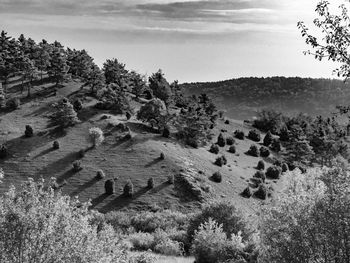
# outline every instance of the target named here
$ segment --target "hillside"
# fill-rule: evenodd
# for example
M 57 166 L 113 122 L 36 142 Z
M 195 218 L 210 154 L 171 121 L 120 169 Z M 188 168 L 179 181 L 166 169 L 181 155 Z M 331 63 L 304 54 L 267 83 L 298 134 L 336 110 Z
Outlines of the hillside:
M 257 111 L 263 109 L 273 109 L 284 113 L 291 114 L 302 112 L 312 115 L 321 115 L 326 116 L 335 111 L 335 106 L 340 105 L 347 105 L 350 98 L 350 86 L 342 81 L 338 80 L 324 79 L 273 77 L 267 78 L 250 78 L 240 78 L 216 82 L 196 83 L 184 83 L 181 86 L 187 94 L 196 94 L 207 93 L 217 104 L 222 109 L 227 111 L 227 115 L 233 118 L 242 119 L 254 117 Z
M 70 81 L 57 91 L 56 97 L 50 90 L 51 83 L 43 83 L 33 88 L 31 99 L 26 99 L 16 88 L 16 81 L 7 88 L 10 96 L 22 97 L 23 102 L 20 108 L 11 112 L 1 112 L 1 128 L 0 141 L 8 146 L 10 157 L 0 161 L 0 166 L 5 170 L 5 178 L 0 186 L 3 193 L 11 184 L 18 186 L 29 177 L 49 179 L 55 177 L 63 192 L 73 196 L 78 196 L 83 201 L 91 200 L 92 207 L 104 212 L 120 209 L 129 209 L 146 210 L 155 206 L 188 212 L 199 207 L 200 203 L 216 199 L 230 199 L 248 215 L 256 215 L 263 200 L 242 198 L 240 194 L 256 171 L 255 167 L 259 159 L 244 154 L 253 142 L 249 140 L 236 140 L 237 154 L 228 154 L 226 146 L 219 151 L 227 156 L 228 166 L 219 167 L 213 164 L 217 155 L 208 152 L 209 146 L 196 149 L 185 146 L 173 139 L 167 139 L 152 131 L 150 127 L 138 121 L 133 117 L 127 121 L 124 115 L 114 115 L 94 108 L 95 99 L 86 95 L 88 90 L 82 89 L 80 81 Z M 51 113 L 51 105 L 64 97 L 82 97 L 84 93 L 83 110 L 78 113 L 81 123 L 62 132 L 52 127 L 48 117 Z M 97 126 L 104 131 L 106 139 L 100 147 L 91 150 L 87 141 L 88 129 Z M 168 185 L 167 180 L 168 175 L 177 175 L 182 174 L 200 190 L 203 196 L 199 198 L 175 180 L 175 185 Z M 247 133 L 249 127 L 244 127 L 242 122 L 231 121 L 230 124 L 226 124 L 221 119 L 215 129 L 214 142 L 220 130 L 225 129 L 231 135 L 235 129 L 242 129 Z M 131 130 L 133 139 L 126 141 L 116 139 L 119 135 L 115 127 L 118 123 L 125 123 Z M 122 197 L 122 190 L 128 178 L 133 182 L 135 194 L 132 199 Z M 104 183 L 106 179 L 114 179 L 116 183 L 116 194 L 109 196 L 104 194 Z M 208 179 L 216 170 L 223 174 L 223 182 L 218 184 Z M 24 138 L 24 127 L 29 124 L 34 128 L 34 138 Z M 72 163 L 76 160 L 81 160 L 83 169 L 76 173 L 72 171 Z M 107 174 L 105 180 L 98 180 L 94 177 L 100 168 Z M 147 180 L 152 177 L 155 181 L 155 187 L 150 190 L 146 188 Z M 60 141 L 60 149 L 54 150 L 52 146 L 54 140 Z M 86 155 L 80 159 L 78 152 L 82 149 L 87 149 Z M 160 160 L 159 156 L 162 151 L 165 155 L 165 160 Z

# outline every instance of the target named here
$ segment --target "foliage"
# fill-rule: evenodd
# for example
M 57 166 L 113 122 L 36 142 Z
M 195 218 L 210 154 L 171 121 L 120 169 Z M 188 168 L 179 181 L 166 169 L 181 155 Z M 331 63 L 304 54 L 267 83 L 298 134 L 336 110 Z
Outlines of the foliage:
M 214 173 L 213 173 L 212 177 L 211 177 L 214 182 L 221 183 L 222 181 L 222 174 L 218 171 Z
M 1 200 L 0 205 L 0 261 L 5 263 L 14 262 L 56 262 L 60 263 L 69 262 L 94 262 L 127 263 L 127 258 L 123 248 L 119 240 L 110 226 L 105 225 L 97 232 L 97 226 L 90 224 L 91 215 L 88 209 L 88 204 L 82 204 L 76 199 L 71 199 L 67 196 L 63 196 L 60 192 L 54 192 L 52 188 L 47 188 L 42 181 L 36 183 L 31 179 L 22 186 L 21 190 L 11 187 Z
M 222 166 L 227 164 L 227 160 L 225 156 L 223 155 L 218 157 L 217 157 L 214 163 L 216 165 L 221 167 Z
M 60 148 L 60 145 L 58 141 L 54 141 L 53 144 L 53 149 L 57 150 L 58 149 Z
M 113 188 L 115 188 L 115 184 L 114 180 L 109 179 L 109 180 L 106 181 L 104 186 L 105 188 L 105 192 L 107 195 L 111 195 L 114 194 L 115 189 Z
M 171 101 L 172 97 L 172 91 L 170 86 L 166 79 L 165 80 L 164 75 L 160 69 L 159 71 L 153 74 L 152 75 L 149 79 L 149 87 L 157 98 L 161 100 L 166 104 L 164 105 L 169 105 Z
M 227 136 L 226 139 L 226 144 L 230 146 L 234 144 L 235 142 L 234 138 L 231 136 Z
M 59 47 L 53 47 L 53 48 L 50 54 L 50 63 L 47 68 L 47 72 L 52 79 L 56 82 L 56 86 L 57 86 L 61 83 L 67 78 L 67 74 L 69 69 L 69 67 L 67 64 L 67 60 L 63 49 Z
M 263 157 L 267 157 L 271 154 L 270 153 L 269 149 L 263 146 L 261 148 L 260 146 L 259 153 L 260 151 L 260 156 Z
M 78 172 L 83 169 L 80 161 L 78 160 L 77 160 L 73 162 L 72 167 L 73 165 L 73 170 L 74 172 Z
M 219 146 L 216 144 L 212 144 L 209 150 L 209 152 L 216 154 L 218 154 L 220 149 L 219 150 Z
M 76 99 L 73 104 L 74 110 L 77 112 L 81 111 L 83 107 L 83 105 L 80 99 Z
M 265 182 L 266 178 L 266 176 L 264 172 L 260 170 L 258 171 L 254 174 L 254 178 L 258 178 L 261 179 L 262 182 Z
M 253 195 L 253 194 L 251 189 L 248 185 L 243 191 L 241 195 L 244 197 L 249 198 Z
M 229 150 L 229 152 L 234 154 L 235 152 L 236 154 L 236 147 L 233 145 L 232 144 L 229 148 L 228 152 Z
M 254 157 L 259 157 L 259 152 L 258 147 L 254 144 L 252 144 L 247 152 L 247 154 L 248 154 Z
M 219 145 L 221 147 L 225 147 L 226 143 L 226 141 L 222 133 L 220 133 L 217 139 L 217 145 Z
M 28 137 L 33 137 L 34 133 L 32 126 L 28 125 L 26 125 L 25 128 L 25 137 L 30 138 Z
M 21 104 L 21 102 L 19 98 L 15 97 L 16 98 L 12 98 L 6 101 L 6 108 L 10 110 L 15 110 L 19 108 Z
M 271 144 L 273 139 L 272 134 L 270 131 L 268 131 L 263 140 L 263 145 L 267 147 L 271 145 L 269 144 Z
M 137 119 L 149 123 L 153 126 L 151 127 L 155 126 L 160 130 L 166 128 L 169 123 L 172 119 L 172 116 L 168 114 L 165 104 L 159 99 L 152 99 L 140 108 L 140 109 L 137 113 Z
M 149 178 L 147 182 L 147 186 L 149 189 L 153 189 L 154 187 L 154 179 L 153 178 Z
M 254 127 L 262 131 L 267 132 L 271 134 L 271 132 L 275 134 L 277 134 L 279 131 L 281 127 L 282 121 L 282 114 L 278 112 L 271 110 L 263 110 L 258 113 L 258 117 L 257 118 L 253 123 L 253 127 Z M 267 147 L 268 145 L 263 144 Z
M 286 172 L 289 171 L 289 168 L 287 164 L 286 163 L 282 163 L 281 170 L 282 168 L 282 172 Z
M 104 137 L 103 132 L 100 128 L 96 127 L 94 127 L 89 129 L 89 136 L 88 138 L 89 142 L 93 144 L 93 147 L 96 147 L 100 145 L 104 141 Z
M 125 64 L 121 63 L 116 59 L 112 59 L 107 59 L 105 63 L 103 65 L 103 71 L 105 78 L 106 84 L 111 84 L 113 83 L 117 85 L 122 88 L 124 88 L 127 77 L 128 72 L 125 68 Z
M 132 197 L 134 192 L 134 187 L 132 182 L 130 181 L 132 180 L 128 180 L 123 189 L 124 196 L 127 197 Z
M 54 123 L 59 125 L 64 128 L 70 126 L 77 124 L 79 120 L 73 106 L 67 99 L 64 99 L 59 102 L 53 105 L 55 111 L 51 117 L 51 118 Z
M 243 131 L 239 130 L 236 130 L 234 133 L 234 134 L 237 139 L 244 140 L 244 136 L 245 136 Z
M 273 139 L 271 146 L 271 150 L 276 152 L 280 152 L 281 151 L 281 147 L 282 147 L 280 142 L 279 140 L 275 138 L 276 139 Z
M 274 166 L 276 165 L 272 166 L 271 165 L 268 169 L 267 167 L 266 173 L 266 177 L 268 178 L 275 179 L 279 179 L 282 171 L 282 168 L 278 166 Z
M 257 169 L 260 170 L 264 170 L 265 168 L 265 164 L 263 160 L 259 160 L 257 165 Z
M 264 200 L 266 199 L 268 194 L 267 192 L 268 192 L 267 188 L 265 184 L 260 184 L 258 190 L 254 192 L 254 196 L 260 199 Z
M 256 142 L 259 142 L 261 139 L 260 133 L 256 130 L 250 130 L 248 134 L 248 138 Z
M 104 174 L 103 170 L 98 170 L 96 174 L 96 178 L 99 180 L 101 180 L 101 179 L 105 178 L 105 172 Z

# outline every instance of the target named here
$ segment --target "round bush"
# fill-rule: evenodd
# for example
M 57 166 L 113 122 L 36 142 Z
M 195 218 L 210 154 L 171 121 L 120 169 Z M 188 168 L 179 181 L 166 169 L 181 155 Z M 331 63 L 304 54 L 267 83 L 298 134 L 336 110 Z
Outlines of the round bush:
M 270 131 L 268 131 L 263 140 L 263 145 L 267 147 L 270 146 L 271 142 L 272 144 L 273 137 Z
M 267 189 L 266 185 L 262 184 L 261 183 L 258 189 L 254 194 L 255 197 L 260 199 L 265 200 L 267 197 Z
M 281 150 L 281 144 L 279 140 L 277 139 L 273 139 L 272 143 L 271 144 L 271 150 L 275 151 L 276 152 L 280 152 Z
M 216 172 L 212 175 L 212 179 L 214 182 L 221 183 L 222 181 L 222 174 L 218 171 Z
M 262 171 L 258 171 L 254 174 L 254 178 L 258 178 L 262 180 L 262 182 L 265 182 L 266 178 L 266 176 L 264 172 Z
M 236 147 L 233 145 L 232 144 L 229 148 L 229 152 L 234 154 L 235 152 L 236 154 Z
M 53 149 L 57 149 L 56 150 L 60 148 L 59 142 L 58 141 L 54 141 L 53 144 Z
M 79 160 L 75 160 L 77 161 L 74 161 L 72 165 L 73 167 L 73 171 L 77 172 L 81 170 L 82 170 L 81 162 Z
M 212 144 L 210 148 L 209 152 L 216 154 L 220 153 L 219 152 L 219 146 L 215 144 Z
M 234 135 L 237 139 L 244 140 L 244 136 L 245 136 L 244 132 L 240 130 L 236 130 L 234 133 Z
M 33 129 L 30 125 L 26 125 L 25 130 L 25 137 L 33 137 L 34 134 Z
M 114 180 L 107 180 L 105 183 L 105 193 L 109 195 L 115 194 L 114 193 L 115 184 Z
M 223 155 L 219 157 L 215 160 L 214 164 L 221 167 L 222 166 L 227 164 L 227 160 L 225 156 Z
M 267 157 L 271 154 L 270 153 L 269 149 L 264 146 L 262 146 L 259 151 L 260 151 L 260 156 L 263 157 Z
M 282 167 L 282 172 L 287 172 L 289 169 L 288 165 L 286 163 L 282 163 L 281 169 Z
M 103 171 L 102 170 L 98 170 L 96 174 L 96 178 L 99 180 L 103 179 L 104 177 L 105 179 L 105 175 Z
M 259 160 L 258 164 L 257 165 L 257 169 L 260 170 L 264 170 L 265 168 L 265 164 L 263 160 Z
M 282 169 L 281 168 L 281 167 L 276 166 L 272 166 L 268 168 L 266 172 L 266 177 L 272 179 L 279 179 L 281 174 Z
M 256 142 L 259 142 L 261 140 L 261 136 L 259 132 L 258 131 L 254 129 L 255 130 L 250 130 L 248 134 L 248 138 Z
M 147 181 L 147 186 L 149 189 L 153 189 L 154 187 L 154 179 L 153 178 L 149 178 L 148 183 Z
M 9 110 L 15 110 L 19 108 L 21 104 L 20 99 L 18 98 L 12 98 L 6 101 L 6 108 Z
M 217 145 L 221 146 L 219 147 L 224 147 L 226 145 L 226 141 L 222 133 L 220 133 L 217 139 Z
M 259 151 L 257 146 L 253 144 L 254 145 L 251 145 L 247 153 L 252 156 L 257 157 L 259 156 Z
M 134 188 L 132 183 L 131 180 L 128 180 L 124 187 L 123 192 L 125 197 L 132 197 L 133 195 L 133 190 L 134 192 L 133 188 Z
M 83 106 L 83 105 L 80 99 L 78 99 L 74 101 L 73 106 L 75 111 L 78 112 L 82 110 Z
M 248 185 L 243 191 L 241 195 L 244 197 L 249 198 L 252 196 L 252 192 L 250 187 Z
M 8 150 L 6 146 L 4 145 L 0 145 L 0 158 L 3 159 L 7 157 L 8 155 Z
M 224 123 L 226 124 L 230 124 L 230 122 L 227 118 Z
M 229 145 L 229 146 L 234 144 L 235 142 L 234 138 L 232 136 L 228 136 L 227 138 L 226 136 L 226 144 Z

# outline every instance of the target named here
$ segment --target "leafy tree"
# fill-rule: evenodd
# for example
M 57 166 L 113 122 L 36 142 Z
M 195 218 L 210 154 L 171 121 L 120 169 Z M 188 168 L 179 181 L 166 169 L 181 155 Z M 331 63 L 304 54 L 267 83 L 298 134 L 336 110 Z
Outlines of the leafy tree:
M 171 101 L 172 97 L 172 91 L 170 86 L 166 79 L 165 80 L 164 75 L 161 70 L 157 70 L 159 71 L 155 73 L 150 77 L 149 78 L 149 86 L 155 96 L 160 99 L 164 101 L 165 105 L 169 105 Z
M 129 74 L 130 81 L 131 83 L 132 92 L 135 96 L 137 101 L 139 98 L 147 88 L 146 82 L 144 76 L 142 76 L 133 71 Z
M 54 47 L 50 55 L 51 61 L 50 59 L 50 64 L 47 69 L 49 76 L 53 78 L 57 86 L 63 81 L 64 81 L 67 76 L 67 73 L 69 69 L 67 62 L 66 56 L 62 48 L 59 47 L 59 43 L 57 42 L 58 43 L 55 42 L 58 47 Z
M 124 263 L 128 262 L 127 257 L 119 239 L 114 232 L 111 226 L 107 225 L 101 225 L 98 229 L 97 225 L 92 224 L 93 215 L 89 212 L 87 203 L 81 203 L 76 199 L 72 199 L 46 186 L 43 181 L 35 182 L 31 178 L 18 189 L 11 187 L 8 191 L 2 198 L 0 204 L 0 261 L 5 263 L 14 262 L 55 262 L 59 263 L 72 262 L 89 262 Z
M 81 77 L 85 76 L 90 73 L 90 70 L 93 63 L 93 58 L 89 56 L 87 52 L 84 50 L 74 50 L 76 49 L 70 50 L 72 49 L 67 48 L 67 65 L 69 66 L 69 70 L 68 73 L 72 74 L 72 75 L 77 77 Z
M 45 41 L 47 40 L 42 40 L 36 48 L 35 51 L 34 57 L 35 65 L 38 69 L 40 71 L 40 75 L 41 81 L 43 78 L 43 72 L 46 71 L 50 64 L 51 57 L 50 56 L 50 45 Z
M 123 88 L 124 88 L 125 81 L 127 78 L 128 71 L 125 68 L 125 64 L 121 63 L 116 59 L 108 59 L 103 65 L 103 70 L 105 77 L 106 84 L 109 84 L 114 83 Z
M 37 77 L 38 76 L 38 72 L 37 68 L 36 68 L 33 60 L 29 59 L 29 57 L 27 56 L 22 56 L 21 58 L 20 56 L 19 69 L 21 70 L 22 80 L 22 91 L 23 93 L 24 83 L 24 82 L 28 82 L 26 83 L 28 91 L 28 95 L 26 96 L 30 97 L 31 94 L 30 94 L 32 83 Z
M 91 88 L 91 93 L 95 93 L 99 90 L 103 88 L 105 80 L 103 73 L 97 65 L 93 63 L 86 73 L 82 76 L 83 78 L 84 83 L 85 82 L 83 86 L 90 86 Z
M 74 109 L 74 107 L 67 99 L 63 99 L 63 100 L 54 105 L 55 111 L 52 116 L 52 118 L 53 122 L 59 125 L 64 128 L 65 127 L 74 125 L 78 123 L 79 121 L 77 114 Z

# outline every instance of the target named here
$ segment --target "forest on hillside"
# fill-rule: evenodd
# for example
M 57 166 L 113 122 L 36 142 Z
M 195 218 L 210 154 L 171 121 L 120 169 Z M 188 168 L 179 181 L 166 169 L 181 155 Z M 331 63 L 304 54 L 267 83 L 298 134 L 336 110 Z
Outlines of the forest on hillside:
M 221 108 L 226 109 L 229 116 L 240 119 L 255 116 L 257 111 L 264 109 L 272 109 L 280 111 L 284 113 L 293 113 L 304 112 L 313 115 L 328 115 L 335 112 L 335 107 L 339 105 L 347 105 L 350 98 L 350 93 L 349 84 L 343 81 L 334 79 L 319 79 L 292 77 L 275 77 L 261 78 L 252 77 L 248 78 L 240 78 L 216 82 L 190 83 L 185 83 L 181 85 L 187 94 L 197 94 L 206 93 L 211 97 L 219 104 Z

